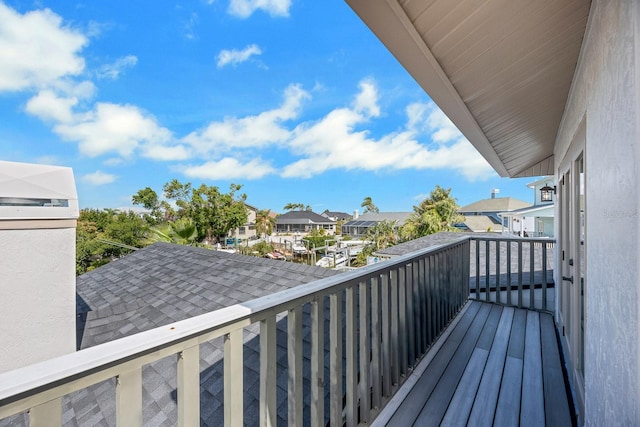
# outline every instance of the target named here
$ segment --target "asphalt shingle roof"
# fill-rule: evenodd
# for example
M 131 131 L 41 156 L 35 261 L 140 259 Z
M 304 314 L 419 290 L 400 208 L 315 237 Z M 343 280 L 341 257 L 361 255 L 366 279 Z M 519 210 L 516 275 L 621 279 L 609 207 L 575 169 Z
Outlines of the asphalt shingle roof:
M 322 223 L 335 223 L 335 221 L 311 211 L 304 211 L 292 211 L 279 215 L 276 220 L 276 224 L 281 224 Z
M 164 243 L 156 243 L 77 278 L 78 348 L 86 348 L 290 288 L 339 273 L 324 268 Z M 143 370 L 143 413 L 145 426 L 175 426 L 177 421 L 176 372 L 176 356 L 174 355 L 145 366 Z M 68 426 L 115 426 L 115 387 L 112 379 L 71 394 L 63 400 L 63 425 Z M 200 345 L 201 389 L 201 426 L 218 426 L 223 424 L 223 342 L 220 338 Z M 257 425 L 259 394 L 259 325 L 255 324 L 244 330 L 244 352 L 245 424 Z M 287 413 L 286 392 L 287 384 L 286 319 L 282 314 L 278 323 L 278 390 L 279 422 L 284 422 Z M 24 415 L 0 421 L 0 426 L 28 425 Z M 303 338 L 309 343 L 309 330 L 306 326 Z
M 477 212 L 497 212 L 495 213 L 511 211 L 517 209 L 531 206 L 531 204 L 521 200 L 509 197 L 497 197 L 495 198 L 491 198 L 480 200 L 460 208 L 459 212 L 463 214 Z
M 440 232 L 429 235 L 393 246 L 376 252 L 379 255 L 392 257 L 404 255 L 413 252 L 433 246 L 452 242 L 466 236 L 473 236 L 480 237 L 485 236 L 496 237 L 496 234 L 492 233 L 457 232 Z
M 413 212 L 367 212 L 352 220 L 344 224 L 343 226 L 360 225 L 355 223 L 362 222 L 370 222 L 373 224 L 380 222 L 384 220 L 393 221 L 398 221 L 398 225 L 403 225 L 406 220 L 410 217 Z

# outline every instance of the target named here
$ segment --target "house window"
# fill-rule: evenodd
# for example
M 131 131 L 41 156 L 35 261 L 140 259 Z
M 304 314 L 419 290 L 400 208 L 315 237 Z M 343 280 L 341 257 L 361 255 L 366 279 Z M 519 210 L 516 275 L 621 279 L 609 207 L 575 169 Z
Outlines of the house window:
M 239 230 L 239 234 L 244 235 L 242 234 L 246 234 L 246 227 L 240 227 Z

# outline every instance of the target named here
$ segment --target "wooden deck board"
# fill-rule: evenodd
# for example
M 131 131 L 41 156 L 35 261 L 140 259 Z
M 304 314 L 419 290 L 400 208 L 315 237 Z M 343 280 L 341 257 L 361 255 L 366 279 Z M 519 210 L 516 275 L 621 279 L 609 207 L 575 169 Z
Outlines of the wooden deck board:
M 514 308 L 506 307 L 503 312 L 500 321 L 484 372 L 481 381 L 477 397 L 472 410 L 469 421 L 469 425 L 492 425 L 499 394 L 501 380 L 503 373 L 514 312 Z
M 388 425 L 411 425 L 423 407 L 426 399 L 430 396 L 437 382 L 447 366 L 451 358 L 457 349 L 464 335 L 473 322 L 481 307 L 481 304 L 471 305 L 454 330 L 440 349 L 418 382 L 414 386 L 409 395 L 403 401 L 398 409 L 390 420 Z M 483 311 L 488 313 L 490 311 L 486 306 Z
M 456 326 L 434 355 L 422 374 L 404 400 L 396 408 L 388 409 L 394 413 L 384 418 L 390 425 L 494 425 L 498 426 L 531 425 L 572 425 L 570 402 L 567 396 L 553 318 L 550 314 L 476 301 L 472 301 Z
M 454 394 L 466 367 L 476 346 L 484 327 L 489 319 L 493 316 L 499 318 L 500 313 L 492 308 L 486 313 L 482 311 L 482 307 L 457 350 L 435 388 L 430 399 L 428 399 L 415 421 L 415 425 L 422 426 L 434 422 L 440 423 Z M 487 320 L 482 321 L 483 317 Z
M 524 362 L 521 407 L 521 418 L 520 425 L 526 425 L 539 426 L 544 425 L 545 420 L 544 411 L 544 402 L 542 378 L 542 369 L 539 316 L 537 312 L 531 311 L 527 313 L 527 318 L 525 336 Z
M 476 348 L 473 353 L 460 382 L 457 388 L 441 424 L 443 426 L 458 426 L 465 425 L 467 422 L 476 397 L 477 392 L 485 365 L 489 355 L 489 351 L 485 349 Z
M 523 359 L 508 356 L 505 362 L 505 367 L 493 425 L 497 427 L 499 426 L 510 427 L 518 425 L 520 416 L 521 389 L 522 383 Z

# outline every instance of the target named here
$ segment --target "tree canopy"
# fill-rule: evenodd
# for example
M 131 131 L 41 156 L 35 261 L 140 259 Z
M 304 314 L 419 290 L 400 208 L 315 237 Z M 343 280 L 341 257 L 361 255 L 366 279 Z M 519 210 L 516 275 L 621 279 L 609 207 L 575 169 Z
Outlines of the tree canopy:
M 379 208 L 374 204 L 371 197 L 367 196 L 367 198 L 366 196 L 360 206 L 364 208 L 364 209 L 363 213 L 372 212 L 376 213 L 379 212 Z
M 266 236 L 271 235 L 275 226 L 276 222 L 276 218 L 270 214 L 270 209 L 264 209 L 262 210 L 258 210 L 256 214 L 256 231 L 259 236 Z
M 312 209 L 310 205 L 306 205 L 303 203 L 291 203 L 291 202 L 286 204 L 283 208 L 283 210 L 287 211 L 291 211 L 298 210 L 302 211 L 306 210 L 307 211 L 311 211 Z
M 401 232 L 403 240 L 410 240 L 443 231 L 456 231 L 455 224 L 463 221 L 463 217 L 457 213 L 459 209 L 456 199 L 451 196 L 451 189 L 444 189 L 437 184 L 433 191 L 431 191 L 430 196 L 425 199 L 418 205 L 414 207 L 414 212 L 407 220 L 402 228 Z
M 245 202 L 247 194 L 237 194 L 243 186 L 236 184 L 231 184 L 227 193 L 221 192 L 218 187 L 203 184 L 196 188 L 189 182 L 183 183 L 175 179 L 163 185 L 163 195 L 169 201 L 173 202 L 173 205 L 166 201 L 160 201 L 155 191 L 149 187 L 138 191 L 131 199 L 134 204 L 141 205 L 152 211 L 152 217 L 167 221 L 174 221 L 184 218 L 189 218 L 195 225 L 197 232 L 197 242 L 206 239 L 210 241 L 225 235 L 230 231 L 246 223 L 248 217 Z
M 149 226 L 145 220 L 135 213 L 130 211 L 120 212 L 110 209 L 101 210 L 95 209 L 84 209 L 80 211 L 76 232 L 76 273 L 81 274 L 107 263 L 130 252 L 135 248 L 140 248 L 146 246 L 146 238 Z

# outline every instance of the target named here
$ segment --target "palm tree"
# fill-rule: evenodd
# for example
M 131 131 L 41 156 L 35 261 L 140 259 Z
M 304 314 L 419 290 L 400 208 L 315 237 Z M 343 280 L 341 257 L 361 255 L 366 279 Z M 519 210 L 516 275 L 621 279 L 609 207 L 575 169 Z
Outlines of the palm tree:
M 437 185 L 426 200 L 425 198 L 419 205 L 414 206 L 414 211 L 405 223 L 402 229 L 402 235 L 405 240 L 411 240 L 442 231 L 456 231 L 455 224 L 463 221 L 463 217 L 457 213 L 459 209 L 455 199 L 451 195 L 451 189 L 445 189 Z
M 379 212 L 379 208 L 373 203 L 372 198 L 368 196 L 363 201 L 361 205 L 364 209 L 364 213 L 371 212 L 375 212 L 375 213 Z
M 282 208 L 286 211 L 300 210 L 304 210 L 305 206 L 303 203 L 288 203 Z
M 398 221 L 383 220 L 367 230 L 366 239 L 370 241 L 375 251 L 384 249 L 388 247 L 393 246 L 399 242 L 398 233 Z
M 270 209 L 259 210 L 256 214 L 256 230 L 260 236 L 267 236 L 272 234 L 276 222 L 276 218 L 270 215 Z
M 160 224 L 151 228 L 148 240 L 150 243 L 163 242 L 173 243 L 185 245 L 193 245 L 197 243 L 197 228 L 194 222 L 189 217 L 184 217 L 177 220 Z

